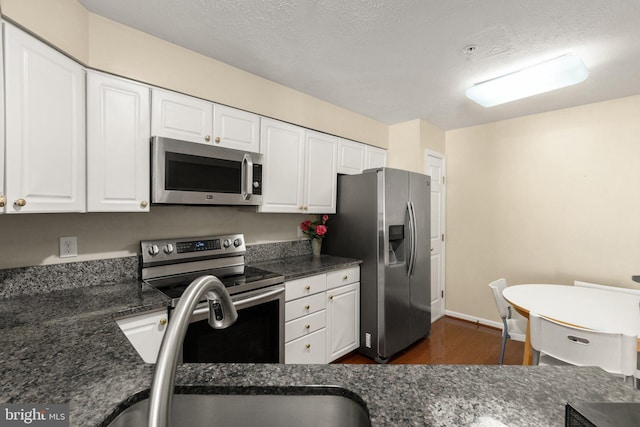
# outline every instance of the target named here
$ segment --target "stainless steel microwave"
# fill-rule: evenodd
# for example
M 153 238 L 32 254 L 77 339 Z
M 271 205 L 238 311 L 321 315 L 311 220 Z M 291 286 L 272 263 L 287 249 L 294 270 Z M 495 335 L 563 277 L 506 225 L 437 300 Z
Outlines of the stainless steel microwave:
M 246 152 L 156 136 L 151 138 L 151 201 L 155 204 L 234 205 L 260 205 L 262 201 L 262 155 L 258 153 Z

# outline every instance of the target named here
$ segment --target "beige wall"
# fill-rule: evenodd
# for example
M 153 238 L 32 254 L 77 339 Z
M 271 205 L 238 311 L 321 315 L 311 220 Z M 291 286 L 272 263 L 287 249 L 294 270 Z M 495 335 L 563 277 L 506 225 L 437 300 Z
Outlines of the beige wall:
M 445 132 L 425 121 L 418 119 L 393 125 L 389 127 L 389 140 L 388 167 L 408 170 L 421 173 L 425 173 L 425 150 L 432 150 L 444 154 L 445 152 Z
M 254 75 L 101 17 L 90 13 L 89 19 L 90 49 L 90 65 L 95 68 L 192 95 L 339 136 L 381 147 L 387 148 L 388 126 L 318 99 Z
M 509 283 L 551 283 L 570 284 L 578 280 L 636 288 L 630 277 L 640 272 L 640 96 L 621 99 L 446 132 L 447 176 L 447 309 L 486 319 L 499 319 L 488 288 L 490 281 L 504 276 Z
M 0 0 L 2 15 L 52 44 L 87 66 L 247 110 L 325 132 L 385 148 L 388 144 L 388 126 L 344 109 L 240 70 L 90 13 L 74 0 Z M 244 232 L 249 243 L 297 239 L 297 225 L 308 216 L 289 214 L 256 214 L 254 208 L 208 207 L 153 207 L 149 214 L 46 214 L 0 215 L 0 233 L 3 243 L 0 253 L 0 268 L 4 268 L 124 256 L 136 254 L 139 240 L 144 239 L 235 232 Z M 58 238 L 62 236 L 78 236 L 79 257 L 58 259 Z

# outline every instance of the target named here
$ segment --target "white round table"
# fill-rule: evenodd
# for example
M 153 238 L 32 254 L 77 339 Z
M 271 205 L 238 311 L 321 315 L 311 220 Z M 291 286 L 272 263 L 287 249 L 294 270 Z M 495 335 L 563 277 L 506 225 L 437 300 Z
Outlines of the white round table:
M 640 336 L 640 296 L 621 292 L 582 287 L 546 284 L 528 284 L 509 286 L 503 292 L 504 298 L 519 312 L 528 318 L 529 312 L 533 311 L 538 314 L 567 324 L 595 330 L 630 334 Z M 532 353 L 529 337 L 529 327 L 527 331 L 523 364 L 531 364 L 531 357 Z

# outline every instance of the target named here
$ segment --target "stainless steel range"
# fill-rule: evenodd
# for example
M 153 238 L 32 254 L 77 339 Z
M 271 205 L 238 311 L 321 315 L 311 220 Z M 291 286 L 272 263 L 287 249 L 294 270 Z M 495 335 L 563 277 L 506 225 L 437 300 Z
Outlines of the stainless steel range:
M 175 307 L 181 295 L 192 281 L 203 275 L 215 275 L 226 287 L 238 312 L 238 320 L 230 328 L 214 330 L 208 324 L 208 306 L 204 299 L 194 312 L 183 345 L 183 363 L 205 362 L 220 363 L 230 362 L 265 363 L 284 363 L 284 276 L 271 272 L 245 265 L 246 247 L 242 233 L 216 236 L 141 241 L 142 267 L 141 275 L 144 282 L 156 288 L 171 298 L 171 308 Z

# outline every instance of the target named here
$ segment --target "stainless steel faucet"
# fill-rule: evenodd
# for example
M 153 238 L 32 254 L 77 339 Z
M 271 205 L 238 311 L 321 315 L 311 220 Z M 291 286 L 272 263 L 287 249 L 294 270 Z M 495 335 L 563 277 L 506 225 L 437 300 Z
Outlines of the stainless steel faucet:
M 166 427 L 170 425 L 172 401 L 173 395 L 177 362 L 188 326 L 190 318 L 199 301 L 205 294 L 209 305 L 209 324 L 216 329 L 223 329 L 231 325 L 237 320 L 238 314 L 224 285 L 214 276 L 207 275 L 197 278 L 191 283 L 181 297 L 174 311 L 163 339 L 155 368 L 153 381 L 150 393 L 149 410 L 149 427 Z

